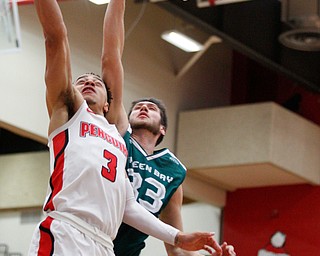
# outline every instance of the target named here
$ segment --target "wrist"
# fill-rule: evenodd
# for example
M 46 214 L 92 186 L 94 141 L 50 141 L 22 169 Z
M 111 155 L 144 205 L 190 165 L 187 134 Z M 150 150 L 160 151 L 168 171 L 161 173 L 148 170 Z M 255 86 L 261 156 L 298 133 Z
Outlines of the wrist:
M 180 233 L 179 231 L 175 237 L 174 242 L 174 246 L 175 246 L 179 247 L 180 241 L 179 242 Z

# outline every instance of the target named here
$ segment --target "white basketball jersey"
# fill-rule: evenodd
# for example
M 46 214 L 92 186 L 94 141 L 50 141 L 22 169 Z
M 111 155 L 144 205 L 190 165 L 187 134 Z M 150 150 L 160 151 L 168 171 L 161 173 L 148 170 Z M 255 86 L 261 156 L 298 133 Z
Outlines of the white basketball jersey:
M 102 116 L 94 114 L 89 108 L 86 102 L 84 101 L 77 113 L 65 124 L 54 131 L 49 137 L 50 159 L 50 185 L 44 207 L 44 211 L 51 211 L 68 212 L 82 219 L 92 226 L 100 229 L 114 239 L 122 220 L 126 201 L 125 176 L 125 166 L 127 155 L 127 151 L 124 141 L 114 125 L 109 124 L 106 119 Z

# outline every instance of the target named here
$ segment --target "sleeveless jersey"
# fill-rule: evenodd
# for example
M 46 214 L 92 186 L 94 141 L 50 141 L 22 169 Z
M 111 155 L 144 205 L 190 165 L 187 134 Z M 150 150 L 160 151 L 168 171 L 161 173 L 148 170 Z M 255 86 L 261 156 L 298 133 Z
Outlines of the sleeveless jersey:
M 54 131 L 49 137 L 50 161 L 50 185 L 43 210 L 48 212 L 53 211 L 66 212 L 82 219 L 92 226 L 99 229 L 114 239 L 123 217 L 126 202 L 125 173 L 125 165 L 127 157 L 127 151 L 124 141 L 114 125 L 109 124 L 106 119 L 102 116 L 94 114 L 89 108 L 85 100 L 80 108 L 72 118 L 65 124 Z
M 134 140 L 129 132 L 127 132 L 124 137 L 128 152 L 128 158 L 126 167 L 127 173 L 133 187 L 136 200 L 146 209 L 157 217 L 165 207 L 176 190 L 182 183 L 186 174 L 186 169 L 182 163 L 167 149 L 156 150 L 152 155 L 147 155 L 147 154 L 137 141 Z M 145 247 L 144 240 L 149 236 L 141 232 L 124 223 L 122 223 L 115 240 L 114 241 L 114 250 L 116 256 L 128 256 L 139 255 L 141 250 Z

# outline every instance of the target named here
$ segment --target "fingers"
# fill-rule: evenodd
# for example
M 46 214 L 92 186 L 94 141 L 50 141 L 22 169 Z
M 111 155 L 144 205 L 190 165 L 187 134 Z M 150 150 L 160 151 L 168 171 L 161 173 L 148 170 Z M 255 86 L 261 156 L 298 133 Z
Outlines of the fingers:
M 214 252 L 212 248 L 206 245 L 204 245 L 203 250 L 207 251 L 210 255 L 213 255 Z
M 220 245 L 218 243 L 213 237 L 213 235 L 211 236 L 212 242 L 212 243 L 211 247 L 216 251 L 217 255 L 222 255 L 223 250 L 222 249 Z
M 234 250 L 234 247 L 232 246 L 228 246 L 227 248 L 228 256 L 236 256 L 236 254 Z
M 209 246 L 205 245 L 203 249 L 203 250 L 207 251 L 210 255 L 215 256 L 223 256 L 222 251 L 220 252 L 215 251 Z
M 226 241 L 225 243 L 224 241 L 223 244 L 221 246 L 222 249 L 225 249 L 227 245 Z
M 234 246 L 230 245 L 228 245 L 225 241 L 221 246 L 221 247 L 223 251 L 223 256 L 236 256 L 236 254 L 234 250 Z
M 203 249 L 212 255 L 217 256 L 222 256 L 223 254 L 223 250 L 220 246 L 218 242 L 214 239 L 214 233 L 210 232 L 204 232 L 186 233 L 180 232 L 178 238 L 178 240 L 175 245 L 185 250 L 191 251 L 195 251 Z
M 214 233 L 210 233 L 210 237 L 209 235 L 208 240 L 205 250 L 210 253 L 210 255 L 218 256 L 222 256 L 222 252 L 223 252 L 221 247 L 218 242 L 214 239 Z

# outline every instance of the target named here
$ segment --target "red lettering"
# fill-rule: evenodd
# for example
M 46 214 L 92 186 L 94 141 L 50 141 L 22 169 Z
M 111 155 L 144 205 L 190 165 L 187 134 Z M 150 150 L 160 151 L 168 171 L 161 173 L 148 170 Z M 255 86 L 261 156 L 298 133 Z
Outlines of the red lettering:
M 101 128 L 97 128 L 97 136 L 101 138 L 105 139 L 105 133 Z
M 112 143 L 115 147 L 120 148 L 119 145 L 120 144 L 118 140 L 117 140 L 112 137 Z
M 112 143 L 112 139 L 110 135 L 106 133 L 106 140 L 110 143 Z
M 92 124 L 90 124 L 90 134 L 91 136 L 95 136 L 96 138 L 97 134 L 97 129 L 96 125 Z
M 125 156 L 128 156 L 128 154 L 126 146 L 124 144 L 120 143 L 120 148 L 121 152 L 123 152 Z
M 86 135 L 89 131 L 89 124 L 85 122 L 81 122 L 80 127 L 80 135 L 81 137 L 85 137 Z
M 126 157 L 128 154 L 125 144 L 123 144 L 119 141 L 111 136 L 105 132 L 99 127 L 94 124 L 90 124 L 86 122 L 81 122 L 80 125 L 80 137 L 86 137 L 87 133 L 88 134 L 91 136 L 102 138 L 102 139 L 107 141 L 109 143 L 120 149 L 120 150 Z

